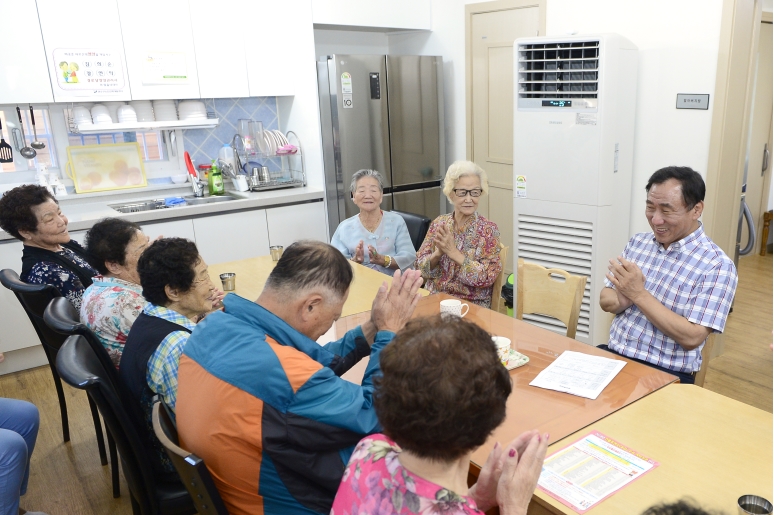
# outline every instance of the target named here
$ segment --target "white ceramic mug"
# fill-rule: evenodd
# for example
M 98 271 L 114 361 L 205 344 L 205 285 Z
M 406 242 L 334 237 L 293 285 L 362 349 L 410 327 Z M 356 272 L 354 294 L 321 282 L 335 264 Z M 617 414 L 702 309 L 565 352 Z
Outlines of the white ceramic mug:
M 503 365 L 507 365 L 509 361 L 510 356 L 511 344 L 511 340 L 505 337 L 499 336 L 493 336 L 492 339 L 496 347 L 498 357 Z
M 456 299 L 448 299 L 440 302 L 440 313 L 448 313 L 460 317 L 464 317 L 469 310 L 469 305 L 460 301 Z M 465 309 L 463 313 L 463 305 Z

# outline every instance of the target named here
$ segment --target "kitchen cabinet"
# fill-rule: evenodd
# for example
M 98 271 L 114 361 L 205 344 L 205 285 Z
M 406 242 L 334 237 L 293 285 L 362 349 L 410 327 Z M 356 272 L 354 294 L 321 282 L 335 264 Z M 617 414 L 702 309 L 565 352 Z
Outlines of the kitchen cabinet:
M 239 11 L 239 18 L 253 21 L 261 28 L 255 31 L 237 30 L 243 38 L 243 45 L 247 52 L 247 70 L 249 86 L 249 96 L 291 96 L 296 94 L 299 82 L 303 76 L 300 70 L 304 67 L 314 67 L 315 56 L 313 46 L 305 44 L 307 38 L 298 35 L 313 32 L 311 2 L 300 0 L 287 0 L 280 2 L 269 0 L 259 0 L 251 2 L 243 2 Z
M 159 99 L 177 99 L 200 98 L 197 67 L 190 13 L 188 0 L 118 0 L 118 8 L 120 16 L 120 34 L 122 34 L 132 99 L 136 100 Z M 217 69 L 209 69 L 206 73 L 217 74 Z M 213 33 L 213 37 L 223 37 L 223 34 Z
M 194 219 L 193 224 L 196 237 L 196 241 L 199 252 L 208 264 L 220 263 L 269 254 L 269 240 L 266 222 L 266 210 L 255 210 L 231 213 Z
M 279 245 L 286 247 L 296 241 L 303 239 L 309 239 L 328 242 L 326 215 L 323 201 L 307 203 L 268 209 L 266 215 L 270 245 L 274 246 Z
M 40 26 L 38 19 L 38 11 L 34 2 L 3 2 L 3 40 L 7 46 L 0 56 L 0 104 L 27 103 L 49 103 L 54 101 Z
M 313 14 L 313 23 L 320 29 L 319 25 L 345 26 L 356 28 L 372 28 L 410 30 L 432 30 L 431 7 L 431 0 L 392 0 L 388 2 L 364 2 L 360 0 L 314 0 L 312 4 Z
M 210 0 L 190 0 L 190 13 L 197 68 L 200 72 L 198 81 L 201 98 L 237 98 L 250 96 L 247 70 L 248 48 L 252 56 L 259 31 L 245 30 L 237 26 L 236 21 L 242 19 L 241 12 L 245 3 L 241 0 L 219 0 L 216 9 Z M 248 39 L 254 40 L 252 46 Z
M 45 51 L 45 60 L 48 68 L 54 102 L 68 102 L 108 100 L 131 100 L 118 8 L 116 0 L 37 0 L 37 10 Z M 10 52 L 16 52 L 31 58 L 26 48 L 9 48 Z M 33 4 L 28 1 L 15 4 Z M 25 86 L 32 81 L 25 80 Z
M 195 234 L 192 219 L 182 219 L 173 221 L 159 222 L 151 222 L 141 224 L 143 232 L 149 237 L 151 241 L 155 240 L 158 236 L 169 237 L 176 237 L 185 238 L 195 242 Z
M 12 292 L 4 287 L 0 287 L 0 304 L 3 308 L 0 312 L 0 326 L 2 330 L 0 334 L 0 352 L 7 352 L 34 346 L 41 344 L 30 321 L 21 305 Z M 22 243 L 16 239 L 0 243 L 0 269 L 11 269 L 19 273 L 21 269 Z

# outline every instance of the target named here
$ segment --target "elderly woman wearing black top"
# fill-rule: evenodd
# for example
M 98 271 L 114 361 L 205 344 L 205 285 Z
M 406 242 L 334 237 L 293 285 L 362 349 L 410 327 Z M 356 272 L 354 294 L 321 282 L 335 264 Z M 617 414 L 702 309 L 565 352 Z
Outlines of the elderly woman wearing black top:
M 63 296 L 69 299 L 76 308 L 80 309 L 82 293 L 92 282 L 92 277 L 99 273 L 88 263 L 86 251 L 75 241 L 71 239 L 67 228 L 68 220 L 59 207 L 58 202 L 46 188 L 35 185 L 23 185 L 7 191 L 0 199 L 0 228 L 23 242 L 22 267 L 20 278 L 29 284 L 49 284 L 55 286 Z

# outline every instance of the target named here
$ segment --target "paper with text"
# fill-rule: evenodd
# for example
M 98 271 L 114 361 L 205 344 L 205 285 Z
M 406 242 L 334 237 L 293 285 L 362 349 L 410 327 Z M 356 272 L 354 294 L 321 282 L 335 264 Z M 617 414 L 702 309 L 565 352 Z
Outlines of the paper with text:
M 569 393 L 574 395 L 591 399 L 596 399 L 602 391 L 620 371 L 627 362 L 565 350 L 554 362 L 538 374 L 533 381 L 528 384 L 532 386 Z

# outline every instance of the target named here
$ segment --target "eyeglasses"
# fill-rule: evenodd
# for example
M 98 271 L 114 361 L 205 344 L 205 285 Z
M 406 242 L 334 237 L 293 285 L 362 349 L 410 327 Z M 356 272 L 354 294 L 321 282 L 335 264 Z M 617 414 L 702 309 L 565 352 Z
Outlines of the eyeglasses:
M 468 195 L 468 194 L 472 197 L 480 197 L 482 193 L 482 189 L 473 189 L 469 190 L 465 189 L 454 189 L 452 190 L 457 197 L 464 197 Z

